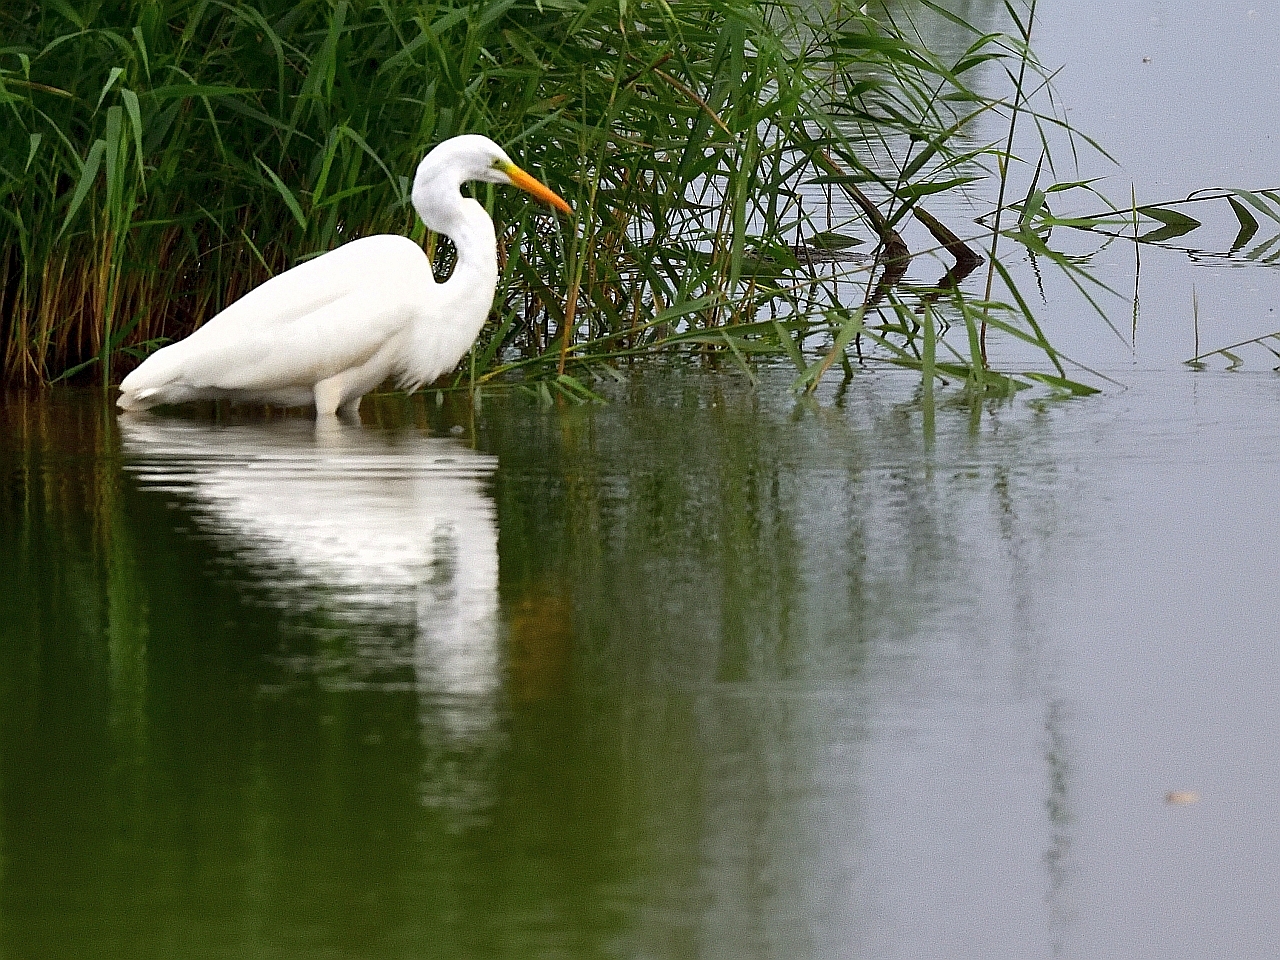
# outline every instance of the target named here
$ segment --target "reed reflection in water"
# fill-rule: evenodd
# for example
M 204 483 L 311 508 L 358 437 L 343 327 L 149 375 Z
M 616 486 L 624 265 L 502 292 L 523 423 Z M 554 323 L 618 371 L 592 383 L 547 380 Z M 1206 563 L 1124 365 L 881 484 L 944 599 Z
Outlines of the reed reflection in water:
M 935 432 L 925 436 L 913 378 L 862 374 L 838 395 L 796 405 L 786 370 L 760 382 L 666 371 L 618 386 L 609 405 L 543 409 L 513 397 L 466 413 L 422 400 L 370 404 L 371 428 L 317 436 L 309 423 L 120 422 L 91 395 L 0 410 L 0 611 L 0 952 L 7 956 L 764 958 L 1094 956 L 1131 941 L 1137 958 L 1178 952 L 1266 957 L 1275 937 L 1276 685 L 1277 439 L 1256 429 L 1280 409 L 1280 381 L 1232 376 L 1135 378 L 1135 390 L 1082 403 L 938 404 Z M 421 435 L 467 422 L 490 457 Z M 1201 802 L 1173 806 L 1172 790 L 1195 791 Z

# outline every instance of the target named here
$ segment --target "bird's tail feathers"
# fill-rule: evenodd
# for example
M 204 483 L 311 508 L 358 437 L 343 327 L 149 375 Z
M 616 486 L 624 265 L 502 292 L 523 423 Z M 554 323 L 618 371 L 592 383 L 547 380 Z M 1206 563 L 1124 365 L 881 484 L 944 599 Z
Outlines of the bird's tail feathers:
M 158 402 L 158 399 L 150 399 L 160 392 L 160 387 L 153 387 L 140 389 L 123 391 L 117 401 L 118 407 L 123 410 L 137 410 L 146 409 Z

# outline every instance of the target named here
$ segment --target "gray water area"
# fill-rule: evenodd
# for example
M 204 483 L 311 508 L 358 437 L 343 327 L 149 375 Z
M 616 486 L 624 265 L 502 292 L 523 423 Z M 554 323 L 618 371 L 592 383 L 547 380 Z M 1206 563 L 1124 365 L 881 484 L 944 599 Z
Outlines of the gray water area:
M 544 410 L 516 399 L 488 401 L 479 411 L 372 402 L 367 426 L 317 432 L 308 420 L 114 419 L 92 395 L 8 408 L 4 444 L 3 811 L 0 940 L 5 956 L 1031 957 L 1271 956 L 1280 937 L 1280 650 L 1276 645 L 1280 436 L 1257 428 L 1280 413 L 1280 379 L 1268 374 L 1140 374 L 1129 391 L 1078 402 L 941 406 L 929 441 L 910 375 L 872 372 L 797 406 L 776 374 L 753 387 L 731 372 L 638 371 L 609 406 Z
M 1058 181 L 1101 178 L 1097 186 L 1118 206 L 1171 201 L 1214 188 L 1277 189 L 1280 181 L 1280 2 L 1138 2 L 1099 8 L 1089 3 L 1040 4 L 1036 52 L 1048 68 L 1060 68 L 1053 83 L 1068 123 L 1099 140 L 1116 162 L 1080 148 L 1078 168 L 1065 161 L 1072 155 L 1058 147 Z M 1266 220 L 1254 241 L 1234 255 L 1227 255 L 1240 224 L 1221 202 L 1178 209 L 1204 220 L 1205 226 L 1164 245 L 1101 244 L 1084 235 L 1055 234 L 1064 251 L 1087 257 L 1096 275 L 1121 296 L 1101 298 L 1121 336 L 1114 335 L 1053 270 L 1044 270 L 1045 292 L 1040 308 L 1050 324 L 1049 339 L 1069 345 L 1080 361 L 1121 374 L 1131 369 L 1171 369 L 1195 354 L 1197 313 L 1201 352 L 1280 331 L 1280 270 L 1274 241 L 1277 224 Z M 1259 347 L 1247 347 L 1239 353 L 1252 368 L 1270 370 L 1277 358 Z M 1023 156 L 1035 156 L 1030 126 L 1021 140 Z M 1059 213 L 1094 211 L 1094 206 L 1080 199 Z M 1211 363 L 1220 368 L 1229 361 L 1216 357 Z
M 1104 7 L 1078 2 L 1038 3 L 1032 32 L 1035 54 L 1052 75 L 1053 102 L 1040 90 L 1029 107 L 1054 116 L 1077 132 L 1073 141 L 1061 126 L 1020 117 L 1007 196 L 1014 203 L 1027 194 L 1039 164 L 1038 187 L 1088 180 L 1114 207 L 1166 203 L 1217 189 L 1276 190 L 1280 178 L 1280 2 L 1177 3 L 1146 0 Z M 1131 370 L 1171 370 L 1194 355 L 1280 331 L 1280 224 L 1259 213 L 1260 230 L 1247 246 L 1231 253 L 1240 225 L 1225 201 L 1176 208 L 1205 222 L 1201 228 L 1161 244 L 1146 244 L 1058 227 L 1047 238 L 1048 247 L 1086 266 L 1088 274 L 1109 288 L 1083 283 L 1106 316 L 1101 317 L 1063 272 L 1045 257 L 1031 258 L 1011 243 L 999 250 L 1051 342 L 1080 365 L 1120 380 Z M 973 222 L 997 200 L 996 180 L 990 177 L 962 191 L 927 198 L 923 206 L 986 254 L 990 241 Z M 972 35 L 909 2 L 894 4 L 895 17 L 911 21 L 939 55 L 958 59 L 974 40 Z M 1007 336 L 992 334 L 989 356 L 1003 370 L 1039 368 L 1044 362 L 1035 349 Z M 1002 2 L 957 0 L 949 5 L 969 22 L 992 32 L 1012 30 Z M 1050 195 L 1048 203 L 1059 216 L 1095 215 L 1107 209 L 1105 201 L 1079 190 Z M 966 128 L 973 147 L 1005 141 L 1007 119 L 992 112 Z M 940 254 L 918 256 L 907 278 L 921 284 L 932 284 L 951 259 Z M 994 67 L 969 79 L 991 96 L 1009 96 L 1004 69 Z M 909 246 L 919 253 L 937 246 L 921 225 L 908 221 L 903 228 Z M 1271 370 L 1277 357 L 1258 345 L 1237 352 L 1248 365 Z M 986 272 L 983 267 L 966 281 L 966 289 L 981 296 Z M 841 218 L 854 219 L 854 209 L 834 198 Z M 1086 369 L 1068 364 L 1068 373 L 1094 383 Z M 1098 153 L 1081 135 L 1093 137 L 1111 156 Z M 953 337 L 962 355 L 967 349 L 962 329 Z M 1221 369 L 1230 361 L 1219 355 L 1208 362 Z M 996 298 L 1012 300 L 997 281 Z
M 797 402 L 789 371 L 640 367 L 606 390 L 609 405 L 540 407 L 513 394 L 488 397 L 478 409 L 427 397 L 366 400 L 363 426 L 319 431 L 305 418 L 181 414 L 121 420 L 96 391 L 4 397 L 0 433 L 0 957 L 1060 957 L 1275 956 L 1280 939 L 1280 603 L 1274 583 L 1280 564 L 1280 379 L 1264 350 L 1234 371 L 1189 369 L 1192 287 L 1200 300 L 1202 341 L 1260 335 L 1280 305 L 1280 273 L 1185 245 L 1142 249 L 1137 324 L 1120 297 L 1117 336 L 1045 272 L 1042 313 L 1052 338 L 1117 381 L 1087 401 L 1034 395 L 976 405 L 941 387 L 929 423 L 912 373 L 869 368 Z M 1207 185 L 1274 187 L 1280 97 L 1270 97 L 1280 4 L 1112 5 L 1103 25 L 1066 3 L 1042 6 L 1041 57 L 1068 65 L 1057 81 L 1074 123 L 1101 138 L 1123 165 L 1102 170 L 1158 200 Z M 1134 249 L 1116 243 L 1092 254 L 1117 288 L 1133 286 Z

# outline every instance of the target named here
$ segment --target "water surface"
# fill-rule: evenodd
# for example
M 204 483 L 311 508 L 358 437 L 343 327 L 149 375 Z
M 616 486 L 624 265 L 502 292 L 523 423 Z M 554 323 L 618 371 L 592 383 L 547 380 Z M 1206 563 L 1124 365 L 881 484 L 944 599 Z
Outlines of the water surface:
M 487 401 L 478 413 L 393 400 L 370 403 L 365 426 L 317 432 L 308 421 L 159 417 L 117 422 L 93 394 L 6 405 L 3 603 L 3 864 L 0 930 L 5 956 L 922 956 L 1158 956 L 1176 949 L 1264 957 L 1280 932 L 1273 894 L 1280 879 L 1280 655 L 1275 644 L 1280 439 L 1253 422 L 1280 414 L 1280 379 L 1223 374 L 1163 378 L 1089 402 L 942 407 L 930 442 L 910 374 L 869 374 L 812 402 L 792 405 L 783 373 L 753 388 L 733 374 L 639 370 L 606 408 L 541 409 L 517 399 Z

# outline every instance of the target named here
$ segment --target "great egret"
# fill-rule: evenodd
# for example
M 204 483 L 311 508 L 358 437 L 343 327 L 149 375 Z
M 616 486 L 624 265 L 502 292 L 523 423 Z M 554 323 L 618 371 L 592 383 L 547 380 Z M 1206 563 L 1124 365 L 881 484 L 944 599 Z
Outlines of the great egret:
M 392 376 L 404 388 L 415 389 L 451 370 L 475 341 L 491 307 L 498 275 L 495 232 L 491 219 L 479 203 L 460 194 L 461 183 L 472 180 L 513 185 L 566 212 L 573 212 L 561 197 L 515 165 L 494 141 L 479 135 L 462 135 L 439 144 L 419 164 L 412 189 L 413 205 L 427 227 L 452 239 L 458 255 L 450 279 L 438 284 L 423 249 L 405 236 L 377 235 L 355 240 L 271 278 L 222 311 L 185 339 L 157 351 L 123 380 L 118 405 L 126 411 L 203 399 L 226 399 L 286 406 L 315 406 L 318 419 L 355 413 L 362 396 Z

